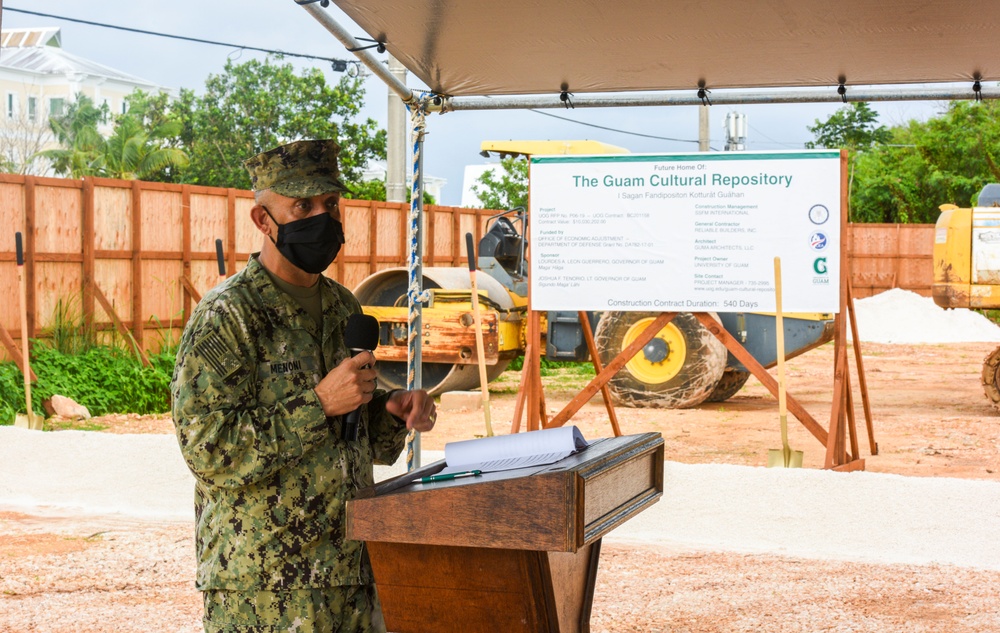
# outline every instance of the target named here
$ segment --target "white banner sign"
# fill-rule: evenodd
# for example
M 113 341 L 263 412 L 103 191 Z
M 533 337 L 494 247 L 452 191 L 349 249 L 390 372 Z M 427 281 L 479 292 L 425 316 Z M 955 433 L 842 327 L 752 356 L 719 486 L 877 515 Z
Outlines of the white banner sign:
M 784 312 L 839 312 L 841 187 L 839 151 L 824 151 L 590 156 L 536 156 L 531 159 L 530 257 L 533 310 L 713 311 L 718 312 L 769 311 L 775 310 L 774 256 L 781 257 Z

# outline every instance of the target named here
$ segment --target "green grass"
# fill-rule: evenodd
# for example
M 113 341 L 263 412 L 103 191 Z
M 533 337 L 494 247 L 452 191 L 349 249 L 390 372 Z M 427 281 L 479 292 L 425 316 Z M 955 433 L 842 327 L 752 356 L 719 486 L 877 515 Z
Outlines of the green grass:
M 540 360 L 540 372 L 542 377 L 564 375 L 568 373 L 584 376 L 588 375 L 592 377 L 595 375 L 592 364 L 588 362 L 554 361 L 542 356 Z M 519 356 L 512 361 L 507 370 L 508 372 L 513 371 L 520 372 L 523 367 L 524 356 Z
M 57 420 L 54 419 L 45 421 L 46 430 L 54 431 L 61 430 L 102 431 L 108 429 L 107 425 L 85 421 L 69 420 Z
M 45 329 L 46 345 L 68 355 L 83 353 L 97 346 L 97 335 L 95 330 L 87 325 L 82 317 L 78 297 L 70 300 L 59 299 L 53 311 L 50 326 Z
M 542 357 L 540 371 L 544 387 L 559 390 L 582 390 L 591 380 L 596 375 L 592 364 L 588 362 L 571 362 L 553 361 Z M 513 361 L 505 372 L 495 380 L 490 383 L 490 392 L 497 394 L 508 394 L 517 393 L 520 381 L 523 364 L 523 357 L 518 357 Z
M 984 315 L 988 319 L 994 323 L 1000 326 L 1000 309 L 978 309 L 976 311 Z

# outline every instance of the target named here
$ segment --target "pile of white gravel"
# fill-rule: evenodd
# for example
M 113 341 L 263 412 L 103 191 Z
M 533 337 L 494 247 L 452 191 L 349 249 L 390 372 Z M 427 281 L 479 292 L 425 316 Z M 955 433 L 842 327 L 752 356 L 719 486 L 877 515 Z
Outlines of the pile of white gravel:
M 945 478 L 918 478 L 867 472 L 842 473 L 807 469 L 775 469 L 728 465 L 693 465 L 665 462 L 665 493 L 660 501 L 608 535 L 607 541 L 661 544 L 678 548 L 779 554 L 806 558 L 916 564 L 936 563 L 1000 570 L 1000 539 L 995 538 L 1000 519 L 1000 482 Z M 182 460 L 173 435 L 122 435 L 76 431 L 47 433 L 0 426 L 0 507 L 34 510 L 45 509 L 180 520 L 193 519 L 193 479 Z M 376 468 L 377 480 L 404 472 L 402 460 L 394 466 Z M 424 464 L 443 458 L 441 452 L 424 451 Z
M 893 289 L 873 296 L 855 301 L 855 310 L 860 340 L 864 342 L 908 344 L 966 342 L 1000 342 L 1000 328 L 980 313 L 965 309 L 944 309 L 936 305 L 932 298 L 901 289 Z M 848 328 L 849 339 L 853 335 Z

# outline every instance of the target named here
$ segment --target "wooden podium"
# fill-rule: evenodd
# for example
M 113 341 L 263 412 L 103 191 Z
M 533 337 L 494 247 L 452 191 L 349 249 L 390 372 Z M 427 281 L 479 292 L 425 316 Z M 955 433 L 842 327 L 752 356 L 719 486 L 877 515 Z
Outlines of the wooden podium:
M 596 440 L 586 449 L 548 466 L 487 473 L 478 477 L 426 484 L 413 483 L 444 468 L 443 460 L 363 490 L 348 505 L 347 538 L 366 541 L 388 630 L 395 633 L 584 633 L 588 632 L 602 536 L 659 500 L 663 490 L 664 444 L 658 432 Z

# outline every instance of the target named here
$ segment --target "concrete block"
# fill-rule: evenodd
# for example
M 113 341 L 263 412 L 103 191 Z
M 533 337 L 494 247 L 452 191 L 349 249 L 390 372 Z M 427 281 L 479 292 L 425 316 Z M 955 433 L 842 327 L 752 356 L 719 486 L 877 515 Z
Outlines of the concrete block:
M 482 395 L 481 391 L 455 391 L 451 392 L 441 393 L 438 409 L 442 411 L 476 410 L 482 408 Z

